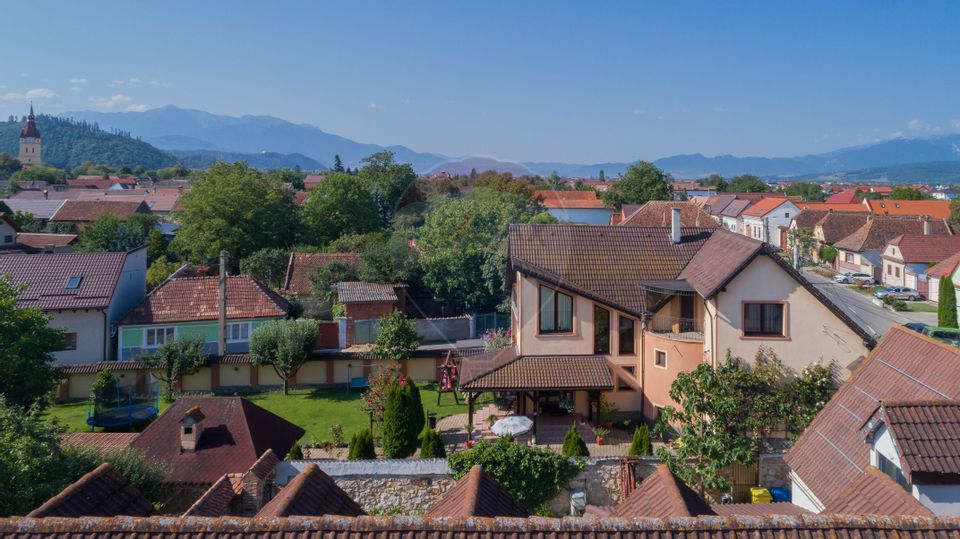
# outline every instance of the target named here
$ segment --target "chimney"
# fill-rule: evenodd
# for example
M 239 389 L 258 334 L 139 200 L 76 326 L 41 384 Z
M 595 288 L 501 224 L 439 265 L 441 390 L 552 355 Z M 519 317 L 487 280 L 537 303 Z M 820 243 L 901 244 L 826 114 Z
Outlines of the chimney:
M 674 244 L 679 244 L 681 241 L 681 210 L 678 206 L 672 209 L 671 237 Z
M 43 197 L 44 199 L 48 199 L 49 194 L 47 189 L 44 189 L 43 192 Z
M 202 434 L 203 427 L 202 422 L 205 417 L 199 406 L 193 406 L 186 412 L 181 420 L 180 438 L 182 451 L 196 451 Z
M 931 223 L 929 219 L 926 217 L 923 221 L 923 235 L 930 235 L 931 233 Z
M 219 313 L 218 352 L 220 356 L 226 355 L 226 322 L 227 316 L 226 312 L 227 304 L 228 255 L 226 250 L 221 250 L 220 254 L 219 269 L 219 292 L 218 296 L 219 302 Z

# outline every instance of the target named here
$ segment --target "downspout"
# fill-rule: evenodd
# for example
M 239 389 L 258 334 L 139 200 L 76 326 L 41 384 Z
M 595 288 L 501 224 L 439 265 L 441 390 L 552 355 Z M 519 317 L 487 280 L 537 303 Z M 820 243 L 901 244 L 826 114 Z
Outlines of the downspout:
M 110 332 L 111 330 L 109 322 L 108 314 L 107 310 L 103 310 L 102 313 L 104 320 L 104 352 L 103 356 L 105 360 L 109 361 L 111 353 L 111 337 Z
M 647 328 L 647 323 L 648 315 L 645 315 L 641 320 L 641 352 L 640 356 L 641 360 L 640 363 L 641 371 L 640 369 L 641 391 L 641 414 L 645 415 L 644 405 L 646 388 L 645 377 L 646 352 L 645 343 L 645 339 Z

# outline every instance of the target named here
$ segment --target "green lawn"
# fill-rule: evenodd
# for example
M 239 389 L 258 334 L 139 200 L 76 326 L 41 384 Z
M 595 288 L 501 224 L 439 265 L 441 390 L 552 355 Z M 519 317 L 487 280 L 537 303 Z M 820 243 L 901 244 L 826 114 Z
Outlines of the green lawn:
M 342 426 L 347 439 L 369 424 L 369 418 L 360 408 L 361 392 L 356 391 L 348 392 L 345 388 L 292 390 L 286 397 L 279 391 L 248 394 L 245 398 L 307 430 L 304 441 L 321 441 L 331 439 L 329 425 L 339 422 Z M 47 417 L 55 419 L 71 431 L 82 431 L 90 429 L 85 423 L 88 406 L 86 402 L 53 405 L 46 413 Z M 441 405 L 437 406 L 436 384 L 420 385 L 422 401 L 426 412 L 436 412 L 438 418 L 466 412 L 466 403 L 462 400 L 458 406 L 450 393 L 442 395 Z M 164 409 L 170 405 L 161 401 L 160 408 Z
M 907 311 L 918 312 L 937 313 L 937 307 L 925 302 L 906 302 L 907 307 Z

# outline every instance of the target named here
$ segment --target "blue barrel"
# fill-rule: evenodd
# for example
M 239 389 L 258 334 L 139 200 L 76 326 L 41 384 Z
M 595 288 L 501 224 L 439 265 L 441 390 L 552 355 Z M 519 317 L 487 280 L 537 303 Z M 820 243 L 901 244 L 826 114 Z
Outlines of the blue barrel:
M 775 503 L 783 503 L 791 501 L 791 494 L 789 489 L 777 487 L 772 487 L 768 489 L 772 497 L 772 501 Z

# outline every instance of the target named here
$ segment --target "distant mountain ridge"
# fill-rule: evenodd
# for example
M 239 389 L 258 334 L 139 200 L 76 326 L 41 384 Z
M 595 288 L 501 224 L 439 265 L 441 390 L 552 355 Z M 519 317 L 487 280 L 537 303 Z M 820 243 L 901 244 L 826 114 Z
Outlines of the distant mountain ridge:
M 162 149 L 180 151 L 203 150 L 219 150 L 233 153 L 258 154 L 265 151 L 281 154 L 300 154 L 320 162 L 330 162 L 338 154 L 347 166 L 357 166 L 362 158 L 385 149 L 393 151 L 399 162 L 411 163 L 416 170 L 425 171 L 448 158 L 442 155 L 417 152 L 403 146 L 383 146 L 358 142 L 326 132 L 310 124 L 296 124 L 275 117 L 249 115 L 238 117 L 214 114 L 200 110 L 184 109 L 170 105 L 141 112 L 105 112 L 87 111 L 69 112 L 61 115 L 98 124 L 102 127 L 127 131 L 152 142 Z

